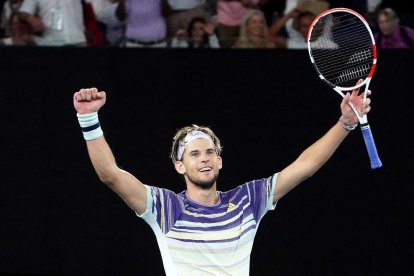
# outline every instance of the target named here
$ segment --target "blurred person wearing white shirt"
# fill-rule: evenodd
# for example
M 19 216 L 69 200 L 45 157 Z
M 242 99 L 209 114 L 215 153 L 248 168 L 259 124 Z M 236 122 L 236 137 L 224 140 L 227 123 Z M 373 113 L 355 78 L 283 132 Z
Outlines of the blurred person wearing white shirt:
M 24 0 L 19 12 L 20 19 L 26 21 L 38 35 L 33 38 L 38 46 L 86 46 L 86 39 L 84 29 L 83 13 L 81 1 L 65 0 Z

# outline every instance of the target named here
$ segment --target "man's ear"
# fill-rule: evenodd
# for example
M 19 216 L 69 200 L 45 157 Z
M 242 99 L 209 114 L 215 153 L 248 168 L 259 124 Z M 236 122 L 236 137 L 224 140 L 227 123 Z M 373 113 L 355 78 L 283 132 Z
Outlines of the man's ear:
M 221 156 L 218 156 L 218 168 L 221 169 L 222 169 L 223 163 L 222 165 L 223 160 L 222 160 Z
M 186 173 L 186 170 L 184 165 L 182 161 L 176 161 L 174 165 L 176 170 L 179 174 L 183 174 L 182 175 Z

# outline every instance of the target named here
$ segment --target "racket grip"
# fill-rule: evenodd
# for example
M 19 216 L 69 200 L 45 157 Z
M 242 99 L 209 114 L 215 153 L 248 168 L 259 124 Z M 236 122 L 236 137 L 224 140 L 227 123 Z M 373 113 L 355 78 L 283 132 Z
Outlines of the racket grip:
M 361 128 L 363 136 L 368 153 L 370 160 L 372 170 L 373 169 L 379 168 L 383 165 L 378 155 L 377 151 L 373 137 L 369 124 L 361 124 Z

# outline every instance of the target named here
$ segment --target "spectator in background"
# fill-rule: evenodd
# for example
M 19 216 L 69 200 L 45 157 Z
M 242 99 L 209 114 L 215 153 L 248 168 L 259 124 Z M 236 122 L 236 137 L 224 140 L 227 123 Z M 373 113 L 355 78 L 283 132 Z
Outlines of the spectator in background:
M 165 10 L 167 6 L 166 0 L 116 0 L 113 2 L 118 2 L 116 13 L 117 18 L 121 21 L 125 21 L 125 47 L 158 48 L 167 47 L 167 31 L 165 15 L 167 11 Z
M 270 36 L 274 38 L 277 48 L 288 49 L 307 49 L 307 45 L 306 38 L 309 27 L 315 18 L 316 17 L 314 13 L 310 11 L 306 10 L 301 11 L 300 9 L 295 8 L 277 20 L 270 26 L 269 31 Z
M 409 27 L 400 25 L 400 20 L 397 13 L 393 9 L 389 8 L 380 9 L 377 16 L 378 27 L 379 31 L 375 33 L 375 38 L 378 49 L 410 49 L 414 48 L 414 29 Z
M 55 1 L 57 0 L 24 0 L 19 11 L 19 16 L 20 20 L 27 22 L 30 26 L 35 34 L 34 39 L 37 45 L 42 46 L 86 46 L 86 39 L 83 18 L 83 13 L 81 1 L 65 0 Z
M 8 31 L 6 37 L 0 40 L 0 45 L 9 46 L 34 46 L 36 45 L 32 38 L 31 34 L 30 27 L 26 22 L 20 22 L 19 16 L 17 12 L 12 12 L 8 19 L 7 27 Z
M 115 0 L 87 0 L 92 4 L 96 17 L 97 22 L 104 36 L 105 44 L 109 46 L 118 46 L 122 44 L 124 36 L 125 26 L 124 22 L 119 20 L 115 15 L 118 4 Z
M 3 1 L 1 8 L 1 26 L 4 30 L 6 28 L 7 22 L 9 19 L 13 11 L 14 12 L 18 12 L 23 0 L 5 0 L 7 1 Z
M 98 23 L 94 8 L 91 2 L 90 2 L 86 0 L 81 0 L 83 10 L 83 14 L 85 33 L 88 47 L 104 47 L 105 43 L 104 32 Z
M 207 18 L 207 14 L 205 10 L 205 0 L 168 0 L 169 5 L 170 9 L 169 13 L 167 17 L 167 29 L 168 37 L 174 37 L 178 30 L 187 29 L 188 26 L 192 18 L 198 17 Z
M 1 12 L 1 27 L 4 32 L 0 41 L 0 45 L 12 46 L 13 45 L 34 45 L 34 42 L 31 36 L 30 26 L 25 22 L 20 21 L 18 14 L 20 6 L 22 5 L 23 0 L 7 0 L 9 1 L 4 1 Z
M 286 5 L 286 0 L 282 1 L 268 0 L 261 0 L 260 10 L 263 11 L 268 27 L 272 25 L 275 21 L 283 15 Z
M 401 25 L 407 26 L 411 28 L 414 28 L 414 10 L 413 6 L 412 1 L 394 0 L 382 0 L 380 5 L 380 9 L 390 8 L 394 10 L 398 15 L 400 22 Z
M 377 31 L 376 16 L 382 2 L 382 0 L 367 0 L 367 12 L 366 19 L 372 31 L 375 32 Z
M 217 0 L 217 13 L 218 33 L 220 44 L 222 48 L 228 48 L 233 47 L 239 35 L 241 22 L 247 10 L 251 8 L 258 8 L 260 0 Z
M 214 32 L 214 25 L 208 22 L 202 17 L 194 17 L 188 24 L 187 30 L 179 29 L 174 37 L 171 42 L 171 47 L 174 48 L 220 48 L 219 42 L 217 37 Z
M 205 5 L 204 5 L 207 17 L 208 20 L 216 26 L 217 24 L 217 0 L 204 0 L 206 1 Z
M 239 36 L 233 48 L 276 48 L 273 40 L 269 39 L 268 29 L 266 21 L 263 12 L 259 10 L 255 9 L 248 9 L 245 14 L 241 24 Z

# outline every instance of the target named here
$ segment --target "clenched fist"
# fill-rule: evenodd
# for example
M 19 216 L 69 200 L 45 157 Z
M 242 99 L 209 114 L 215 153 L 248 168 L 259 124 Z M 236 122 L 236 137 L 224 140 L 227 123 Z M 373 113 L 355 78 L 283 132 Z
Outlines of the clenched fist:
M 73 100 L 74 106 L 78 114 L 82 115 L 91 113 L 96 112 L 105 104 L 106 100 L 106 93 L 103 91 L 97 92 L 99 91 L 95 88 L 86 88 L 84 89 L 80 89 L 78 92 L 74 93 Z

